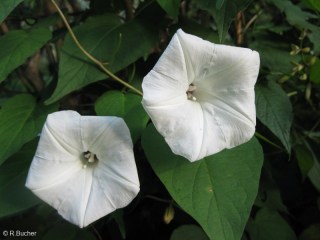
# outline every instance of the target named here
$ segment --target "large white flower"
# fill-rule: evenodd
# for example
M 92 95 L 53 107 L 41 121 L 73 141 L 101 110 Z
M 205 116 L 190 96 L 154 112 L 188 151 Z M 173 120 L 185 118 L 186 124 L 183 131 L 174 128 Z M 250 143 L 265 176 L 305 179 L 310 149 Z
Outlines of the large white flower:
M 43 128 L 37 150 L 28 174 L 26 185 L 33 193 L 56 209 L 61 216 L 76 225 L 83 227 L 117 209 L 124 207 L 129 204 L 139 191 L 139 181 L 133 153 L 133 146 L 129 131 L 123 119 L 115 117 L 81 116 L 75 111 L 61 111 L 49 115 Z
M 157 129 L 164 137 L 171 149 L 176 154 L 181 155 L 192 161 L 198 160 L 227 148 L 232 148 L 249 140 L 254 135 L 256 120 L 254 86 L 258 76 L 260 60 L 258 53 L 249 49 L 215 44 L 184 32 L 180 28 L 174 36 L 166 49 L 155 66 L 143 79 L 143 106 L 148 113 Z

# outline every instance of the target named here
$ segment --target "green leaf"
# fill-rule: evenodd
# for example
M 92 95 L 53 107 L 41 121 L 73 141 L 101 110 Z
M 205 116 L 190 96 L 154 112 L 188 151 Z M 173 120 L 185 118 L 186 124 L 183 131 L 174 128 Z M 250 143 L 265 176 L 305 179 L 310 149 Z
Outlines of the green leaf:
M 44 122 L 48 113 L 54 111 L 57 107 L 53 105 L 48 106 L 44 106 L 41 104 L 37 105 L 34 98 L 30 95 L 25 94 L 21 94 L 7 100 L 0 111 L 0 166 L 5 160 L 5 159 L 17 151 L 27 142 L 33 139 L 41 130 Z
M 129 93 L 125 94 L 121 92 L 117 91 L 109 91 L 104 94 L 96 101 L 95 106 L 95 110 L 98 115 L 107 116 L 116 116 L 124 118 L 124 119 L 130 130 L 133 141 L 134 143 L 140 137 L 142 132 L 146 126 L 149 120 L 148 116 L 144 110 L 141 103 L 142 97 L 135 94 Z
M 308 173 L 308 176 L 310 180 L 316 189 L 320 192 L 320 162 L 318 158 L 315 158 L 314 160 L 314 164 Z
M 316 11 L 320 12 L 320 1 L 318 0 L 303 0 L 302 2 L 307 4 L 307 5 L 311 6 L 312 9 Z
M 304 230 L 299 237 L 299 240 L 318 240 L 320 235 L 320 223 L 317 223 L 310 226 L 305 229 Z
M 282 199 L 281 193 L 279 189 L 277 184 L 273 178 L 273 174 L 272 170 L 273 170 L 269 162 L 265 160 L 264 165 L 264 166 L 262 170 L 259 188 L 258 195 L 255 202 L 255 206 L 262 207 L 267 207 L 271 209 L 277 210 L 281 212 L 288 213 L 289 215 L 289 212 L 286 206 L 283 202 Z
M 309 26 L 310 23 L 307 20 L 310 18 L 316 18 L 316 15 L 313 14 L 309 12 L 304 11 L 298 6 L 293 4 L 291 1 L 287 0 L 271 0 L 278 9 L 286 14 L 286 17 L 288 21 L 291 25 L 305 26 Z
M 284 91 L 282 90 L 280 86 L 272 81 L 269 81 L 265 84 L 256 84 L 256 98 L 257 118 L 277 137 L 278 137 L 288 152 L 291 153 L 290 132 L 293 117 L 292 112 L 292 107 L 288 97 Z
M 108 14 L 89 18 L 86 22 L 79 26 L 74 28 L 75 34 L 85 49 L 96 58 L 105 63 L 107 68 L 114 73 L 124 68 L 149 52 L 149 51 L 157 40 L 157 36 L 147 23 L 142 23 L 136 20 L 123 24 L 118 16 Z M 98 70 L 97 66 L 88 59 L 77 47 L 69 35 L 68 35 L 65 40 L 61 53 L 59 72 L 59 77 L 56 89 L 52 96 L 48 99 L 46 103 L 51 103 L 59 99 L 72 91 L 79 89 L 91 83 L 108 78 L 106 74 Z
M 320 41 L 319 43 L 320 35 L 320 30 L 318 26 L 308 22 L 308 20 L 314 18 L 318 18 L 317 15 L 311 13 L 306 11 L 304 11 L 298 6 L 293 4 L 291 1 L 287 0 L 272 0 L 272 1 L 277 8 L 281 11 L 285 13 L 287 20 L 291 25 L 306 29 L 311 30 L 311 33 L 308 34 L 309 39 L 311 40 L 314 45 L 315 52 L 316 51 L 320 51 Z
M 56 239 L 63 240 L 96 240 L 96 237 L 90 232 L 83 229 L 81 229 L 69 223 L 63 222 L 65 223 L 58 222 L 58 223 L 54 225 L 51 229 L 49 229 L 45 235 L 40 238 L 43 240 L 58 240 Z
M 235 18 L 237 13 L 247 7 L 252 0 L 229 0 L 219 1 L 215 3 L 215 1 L 209 0 L 194 0 L 198 5 L 198 6 L 204 10 L 206 10 L 211 14 L 215 21 L 218 29 L 219 36 L 220 42 L 223 42 L 228 31 L 231 23 Z
M 310 67 L 310 79 L 313 83 L 320 84 L 320 61 L 318 58 L 315 63 Z
M 27 58 L 31 56 L 48 41 L 51 37 L 51 32 L 46 29 L 39 28 L 30 31 L 20 30 L 16 30 L 8 32 L 4 36 L 0 37 L 0 44 L 1 48 L 0 55 L 0 83 L 7 77 L 10 72 L 25 62 Z
M 142 145 L 149 161 L 153 169 L 167 189 L 175 201 L 200 224 L 210 239 L 229 240 L 240 240 L 253 203 L 257 193 L 261 167 L 263 160 L 262 150 L 258 141 L 254 138 L 248 142 L 230 150 L 225 150 L 217 154 L 213 155 L 192 163 L 182 157 L 173 154 L 163 138 L 156 130 L 151 123 L 147 128 L 142 137 Z
M 27 209 L 41 203 L 41 200 L 31 193 L 25 186 L 25 184 L 29 167 L 36 150 L 38 139 L 36 139 L 26 144 L 19 152 L 18 152 L 8 159 L 0 168 L 0 218 L 6 216 L 14 214 Z
M 184 225 L 174 230 L 170 238 L 170 240 L 208 240 L 208 238 L 204 231 L 199 227 L 195 225 Z
M 299 62 L 299 56 L 294 56 L 290 55 L 290 46 L 286 43 L 281 42 L 273 40 L 266 40 L 267 36 L 260 36 L 257 40 L 250 43 L 250 48 L 251 48 L 259 52 L 261 60 L 261 67 L 267 67 L 271 73 L 281 78 L 285 74 L 291 73 L 293 66 L 291 63 L 292 61 Z
M 124 219 L 124 213 L 123 209 L 118 209 L 112 213 L 111 214 L 112 218 L 114 219 L 117 224 L 119 228 L 119 229 L 122 239 L 125 239 L 126 237 L 126 231 Z
M 216 0 L 216 9 L 219 10 L 220 10 L 223 5 L 225 1 L 226 0 Z
M 4 22 L 3 21 L 16 6 L 24 0 L 1 0 L 0 5 L 0 23 Z
M 158 4 L 171 16 L 174 18 L 176 18 L 178 15 L 179 14 L 180 0 L 157 0 Z
M 204 39 L 210 41 L 214 43 L 219 42 L 219 37 L 217 33 L 213 31 L 212 30 L 210 27 L 205 27 L 197 22 L 197 21 L 190 19 L 185 19 L 181 24 L 181 28 L 186 32 L 190 34 L 192 34 Z
M 294 147 L 294 151 L 296 156 L 302 177 L 303 177 L 304 180 L 305 178 L 312 167 L 313 167 L 314 163 L 314 157 L 312 151 L 304 144 L 299 144 Z
M 294 232 L 286 221 L 275 211 L 271 210 L 267 208 L 263 208 L 256 213 L 255 220 L 249 221 L 247 228 L 251 240 L 271 240 L 269 239 L 293 240 L 297 239 Z

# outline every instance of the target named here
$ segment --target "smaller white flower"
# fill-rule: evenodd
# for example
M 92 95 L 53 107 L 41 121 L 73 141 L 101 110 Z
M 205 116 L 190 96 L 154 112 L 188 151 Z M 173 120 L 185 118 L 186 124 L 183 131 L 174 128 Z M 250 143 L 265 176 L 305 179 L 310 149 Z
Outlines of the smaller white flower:
M 254 135 L 256 120 L 254 86 L 258 76 L 260 60 L 257 52 L 244 48 L 215 44 L 184 32 L 180 28 L 174 36 L 166 49 L 155 66 L 145 77 L 142 84 L 143 90 L 143 98 L 142 103 L 157 129 L 164 137 L 171 149 L 176 154 L 181 155 L 192 161 L 198 160 L 227 148 L 231 148 L 248 141 Z
M 127 206 L 139 192 L 139 181 L 133 153 L 133 145 L 129 131 L 123 119 L 115 117 L 81 116 L 75 111 L 61 111 L 49 115 L 43 128 L 38 147 L 28 174 L 26 185 L 33 193 L 56 209 L 62 217 L 74 224 L 83 227 L 119 208 Z

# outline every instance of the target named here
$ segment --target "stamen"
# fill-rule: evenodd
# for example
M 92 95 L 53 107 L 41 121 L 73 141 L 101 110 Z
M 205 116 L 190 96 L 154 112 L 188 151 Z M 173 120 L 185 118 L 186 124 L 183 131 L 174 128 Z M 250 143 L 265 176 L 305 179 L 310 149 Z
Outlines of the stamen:
M 194 84 L 190 84 L 188 89 L 186 93 L 187 94 L 187 98 L 190 100 L 196 101 L 198 99 L 194 96 L 193 95 L 194 93 L 197 88 Z
M 82 167 L 84 169 L 86 169 L 88 165 L 93 164 L 98 161 L 98 159 L 96 155 L 96 154 L 93 153 L 89 151 L 87 151 L 83 153 L 84 159 L 85 157 L 84 163 Z

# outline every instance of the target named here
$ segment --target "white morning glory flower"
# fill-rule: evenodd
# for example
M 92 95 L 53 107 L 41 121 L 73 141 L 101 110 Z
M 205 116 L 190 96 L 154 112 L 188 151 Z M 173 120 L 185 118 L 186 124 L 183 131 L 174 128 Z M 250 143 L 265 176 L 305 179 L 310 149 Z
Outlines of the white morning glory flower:
M 139 191 L 139 181 L 133 153 L 133 145 L 129 131 L 123 119 L 115 117 L 81 116 L 75 111 L 61 111 L 49 115 L 43 128 L 38 147 L 28 174 L 26 185 L 33 193 L 56 209 L 62 217 L 80 227 L 84 227 L 118 208 L 122 208 L 129 204 Z
M 153 69 L 143 78 L 143 98 L 142 103 L 157 129 L 164 137 L 173 152 L 183 156 L 191 161 L 195 161 L 218 152 L 226 148 L 231 148 L 246 142 L 252 137 L 255 131 L 256 118 L 254 86 L 258 76 L 260 60 L 258 53 L 249 49 L 215 44 L 184 32 L 179 29 Z

